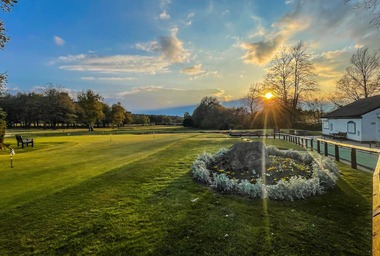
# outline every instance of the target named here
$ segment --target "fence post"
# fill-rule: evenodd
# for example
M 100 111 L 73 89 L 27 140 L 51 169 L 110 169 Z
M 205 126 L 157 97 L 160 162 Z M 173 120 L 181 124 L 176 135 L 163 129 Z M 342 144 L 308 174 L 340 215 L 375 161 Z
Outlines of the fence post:
M 320 142 L 321 141 L 317 140 L 317 151 L 320 155 Z
M 324 155 L 327 156 L 328 156 L 328 144 L 326 141 L 324 144 Z
M 315 150 L 313 148 L 313 139 L 312 137 L 310 141 L 311 147 L 311 151 Z
M 380 156 L 379 158 L 373 176 L 373 190 L 372 211 L 372 255 L 379 255 L 380 253 L 380 189 L 379 191 L 380 185 L 380 178 L 379 174 L 380 170 Z
M 355 148 L 351 148 L 351 166 L 353 169 L 357 169 L 357 165 L 356 154 L 356 150 Z
M 337 145 L 335 145 L 335 160 L 338 161 L 340 160 L 339 153 L 339 146 Z

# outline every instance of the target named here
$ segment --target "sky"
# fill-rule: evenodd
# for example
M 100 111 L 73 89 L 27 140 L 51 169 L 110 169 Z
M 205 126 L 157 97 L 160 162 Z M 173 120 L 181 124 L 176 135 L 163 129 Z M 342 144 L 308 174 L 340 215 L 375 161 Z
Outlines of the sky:
M 8 93 L 39 91 L 49 85 L 61 87 L 68 91 L 73 97 L 84 90 L 90 89 L 101 95 L 108 104 L 119 102 L 129 111 L 140 113 L 196 105 L 206 96 L 216 97 L 221 101 L 239 100 L 248 90 L 250 85 L 263 80 L 270 60 L 282 46 L 294 45 L 301 40 L 306 43 L 318 77 L 321 93 L 334 91 L 335 85 L 348 65 L 350 58 L 358 47 L 368 47 L 371 51 L 380 49 L 380 33 L 378 29 L 369 25 L 371 15 L 367 13 L 357 13 L 343 0 L 143 0 L 19 0 L 10 13 L 1 13 L 7 32 L 11 39 L 0 53 L 0 71 L 8 74 Z

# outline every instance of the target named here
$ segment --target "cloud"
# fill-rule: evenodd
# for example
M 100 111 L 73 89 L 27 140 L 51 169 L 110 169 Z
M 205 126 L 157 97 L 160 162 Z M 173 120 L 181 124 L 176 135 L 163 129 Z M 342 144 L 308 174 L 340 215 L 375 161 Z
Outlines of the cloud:
M 315 69 L 315 73 L 319 76 L 319 84 L 323 89 L 332 90 L 335 88 L 336 83 L 341 77 L 345 68 L 349 65 L 350 58 L 353 52 L 353 48 L 345 48 L 341 49 L 329 51 L 326 51 L 312 57 L 312 61 L 314 65 Z
M 166 8 L 171 2 L 171 0 L 160 0 L 160 7 L 162 8 Z
M 231 95 L 225 95 L 225 90 L 218 88 L 219 91 L 212 95 L 213 96 L 217 98 L 222 101 L 229 101 L 233 98 L 232 97 Z
M 197 64 L 199 65 L 196 65 L 182 69 L 181 72 L 182 73 L 189 75 L 196 75 L 201 74 L 206 72 L 202 69 L 202 65 L 201 64 Z
M 239 46 L 243 49 L 247 51 L 245 55 L 243 57 L 245 63 L 248 63 L 260 65 L 264 65 L 269 62 L 272 57 L 279 47 L 280 47 L 284 40 L 282 36 L 280 35 L 277 36 L 273 38 L 268 38 L 265 40 L 255 43 L 243 43 Z
M 228 10 L 226 10 L 222 12 L 221 15 L 223 16 L 228 14 L 231 12 Z
M 166 20 L 170 19 L 170 15 L 164 10 L 161 14 L 160 12 L 159 18 L 162 20 Z
M 338 0 L 332 1 L 316 1 L 290 0 L 286 2 L 290 10 L 268 27 L 263 27 L 259 17 L 252 17 L 258 25 L 254 33 L 250 33 L 248 38 L 252 40 L 258 37 L 265 37 L 257 41 L 244 40 L 240 44 L 240 48 L 247 51 L 243 57 L 245 63 L 261 65 L 265 65 L 270 59 L 280 48 L 282 44 L 293 44 L 297 41 L 302 40 L 311 41 L 321 49 L 325 50 L 332 47 L 335 48 L 338 42 L 351 42 L 352 46 L 356 44 L 376 49 L 376 45 L 379 39 L 379 33 L 375 33 L 373 28 L 369 25 L 370 17 L 358 16 L 351 9 L 350 5 Z
M 186 19 L 185 20 L 181 20 L 181 24 L 182 23 L 186 26 L 191 26 L 192 24 L 192 19 L 195 15 L 195 13 L 191 12 L 193 13 L 190 13 L 188 14 Z
M 224 90 L 217 88 L 208 88 L 196 90 L 196 89 L 167 88 L 162 86 L 152 85 L 147 86 L 134 87 L 127 91 L 121 92 L 118 94 L 117 98 L 109 100 L 119 101 L 130 110 L 138 109 L 139 110 L 147 110 L 173 107 L 199 104 L 202 98 L 208 95 L 218 97 L 219 100 L 223 101 L 230 98 L 230 96 L 224 94 Z
M 198 64 L 190 67 L 184 68 L 180 71 L 182 73 L 190 76 L 190 80 L 193 80 L 198 79 L 203 77 L 212 76 L 216 77 L 219 76 L 219 72 L 217 71 L 209 71 L 205 70 L 202 68 L 202 64 Z
M 185 50 L 183 46 L 183 42 L 177 38 L 178 29 L 179 28 L 175 27 L 171 29 L 171 36 L 161 36 L 158 41 L 151 41 L 147 43 L 139 43 L 135 45 L 136 48 L 142 50 L 149 52 L 157 52 L 161 53 L 164 58 L 173 63 L 182 63 L 188 60 L 190 53 L 186 50 Z
M 248 37 L 255 38 L 261 36 L 266 36 L 262 40 L 252 43 L 248 42 L 244 42 L 240 44 L 240 48 L 247 51 L 243 58 L 245 63 L 254 64 L 262 66 L 268 63 L 271 59 L 284 43 L 288 41 L 290 37 L 297 33 L 305 30 L 310 27 L 310 21 L 308 17 L 304 17 L 301 19 L 295 18 L 292 13 L 283 16 L 278 22 L 272 24 L 272 31 L 268 32 L 266 30 L 262 25 L 261 19 L 255 16 L 251 17 L 258 23 L 258 28 L 253 34 Z
M 123 73 L 144 73 L 148 74 L 167 73 L 169 72 L 169 66 L 175 63 L 183 63 L 189 59 L 190 54 L 183 46 L 183 42 L 177 38 L 178 28 L 174 27 L 171 31 L 171 36 L 161 36 L 158 41 L 152 41 L 145 43 L 137 43 L 134 48 L 151 53 L 159 53 L 159 56 L 126 55 L 99 56 L 94 54 L 84 54 L 61 56 L 49 63 L 49 65 L 54 65 L 58 64 L 60 69 L 73 71 L 90 72 L 114 74 Z
M 153 56 L 126 55 L 100 56 L 81 54 L 75 55 L 61 56 L 50 64 L 58 64 L 60 69 L 73 71 L 90 72 L 113 74 L 132 73 L 143 73 L 150 74 L 165 73 L 169 72 L 168 69 L 171 63 L 162 58 Z
M 133 77 L 96 77 L 90 76 L 92 77 L 81 77 L 81 80 L 93 80 L 110 81 L 129 81 L 137 79 Z
M 54 36 L 53 39 L 56 45 L 60 46 L 64 46 L 65 42 L 62 38 L 58 36 Z
M 177 29 L 176 27 L 171 30 L 172 34 L 171 36 L 164 36 L 160 37 L 159 41 L 161 49 L 166 58 L 174 62 L 181 63 L 185 61 L 189 58 L 189 52 L 184 49 L 183 46 L 183 42 L 181 41 L 177 38 L 178 28 Z

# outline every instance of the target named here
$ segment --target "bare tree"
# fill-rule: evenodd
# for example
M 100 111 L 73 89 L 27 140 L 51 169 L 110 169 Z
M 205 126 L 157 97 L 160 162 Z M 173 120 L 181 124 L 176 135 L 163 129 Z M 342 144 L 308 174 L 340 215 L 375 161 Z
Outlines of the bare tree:
M 315 79 L 314 66 L 310 60 L 310 56 L 307 52 L 307 45 L 301 41 L 294 46 L 286 48 L 282 48 L 280 52 L 276 55 L 270 63 L 270 66 L 264 82 L 266 89 L 272 90 L 275 95 L 282 105 L 282 107 L 287 113 L 290 123 L 294 123 L 296 118 L 297 108 L 298 108 L 303 96 L 309 92 L 317 91 L 317 84 Z
M 263 92 L 263 87 L 261 83 L 257 83 L 251 85 L 247 93 L 243 98 L 243 101 L 245 106 L 251 114 L 252 114 L 260 109 L 259 108 Z
M 366 98 L 380 93 L 380 60 L 379 56 L 376 52 L 372 55 L 368 52 L 368 48 L 361 48 L 357 49 L 356 53 L 352 55 L 351 60 L 351 66 L 346 68 L 346 72 L 338 82 L 336 86 L 337 92 L 341 95 L 346 99 L 350 101 L 354 101 L 362 98 Z
M 301 41 L 296 45 L 290 48 L 290 53 L 292 58 L 293 74 L 293 82 L 292 91 L 293 95 L 291 101 L 291 105 L 292 109 L 296 109 L 298 106 L 302 95 L 307 92 L 312 92 L 317 90 L 317 84 L 315 80 L 316 75 L 314 72 L 314 67 L 310 60 L 310 55 L 306 52 L 307 48 L 306 44 Z
M 326 95 L 309 95 L 304 101 L 304 103 L 309 111 L 309 112 L 314 124 L 317 124 L 321 122 L 321 117 L 326 113 L 333 108 L 333 106 L 328 96 Z
M 283 47 L 279 53 L 275 55 L 275 56 L 271 62 L 265 81 L 265 84 L 267 88 L 273 91 L 276 95 L 280 97 L 284 105 L 288 105 L 291 97 L 290 92 L 292 84 L 291 80 L 291 76 L 293 72 L 292 57 L 287 48 Z
M 380 4 L 380 0 L 345 0 L 346 3 L 350 2 L 353 3 L 353 10 L 354 10 L 359 13 L 360 12 L 366 12 L 371 14 L 372 16 L 372 20 L 371 18 L 370 24 L 376 27 L 380 28 L 380 12 L 378 7 Z
M 5 29 L 3 21 L 0 18 L 0 49 L 1 51 L 4 47 L 6 42 L 9 41 L 9 37 L 5 35 Z M 10 12 L 12 7 L 17 3 L 17 0 L 0 0 L 0 9 L 5 12 Z M 7 81 L 7 78 L 6 73 L 0 73 L 0 95 L 1 97 L 1 93 L 4 88 Z

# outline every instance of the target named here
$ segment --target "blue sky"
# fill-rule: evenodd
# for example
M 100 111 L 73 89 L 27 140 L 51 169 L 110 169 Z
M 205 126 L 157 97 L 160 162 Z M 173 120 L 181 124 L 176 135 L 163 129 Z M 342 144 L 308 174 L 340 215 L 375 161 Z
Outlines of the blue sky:
M 11 40 L 0 54 L 0 72 L 7 71 L 9 78 L 7 88 L 10 93 L 37 91 L 49 84 L 63 87 L 74 96 L 82 90 L 91 89 L 103 96 L 106 102 L 111 104 L 120 101 L 129 111 L 138 112 L 198 104 L 204 96 L 214 96 L 223 101 L 239 99 L 246 93 L 250 85 L 263 80 L 269 59 L 284 45 L 290 45 L 302 40 L 307 43 L 317 72 L 322 93 L 333 91 L 336 83 L 357 47 L 368 47 L 374 51 L 380 48 L 380 32 L 369 25 L 370 14 L 356 14 L 344 0 L 233 0 L 80 0 L 36 0 L 30 1 L 20 0 L 10 13 L 2 13 L 2 17 Z

